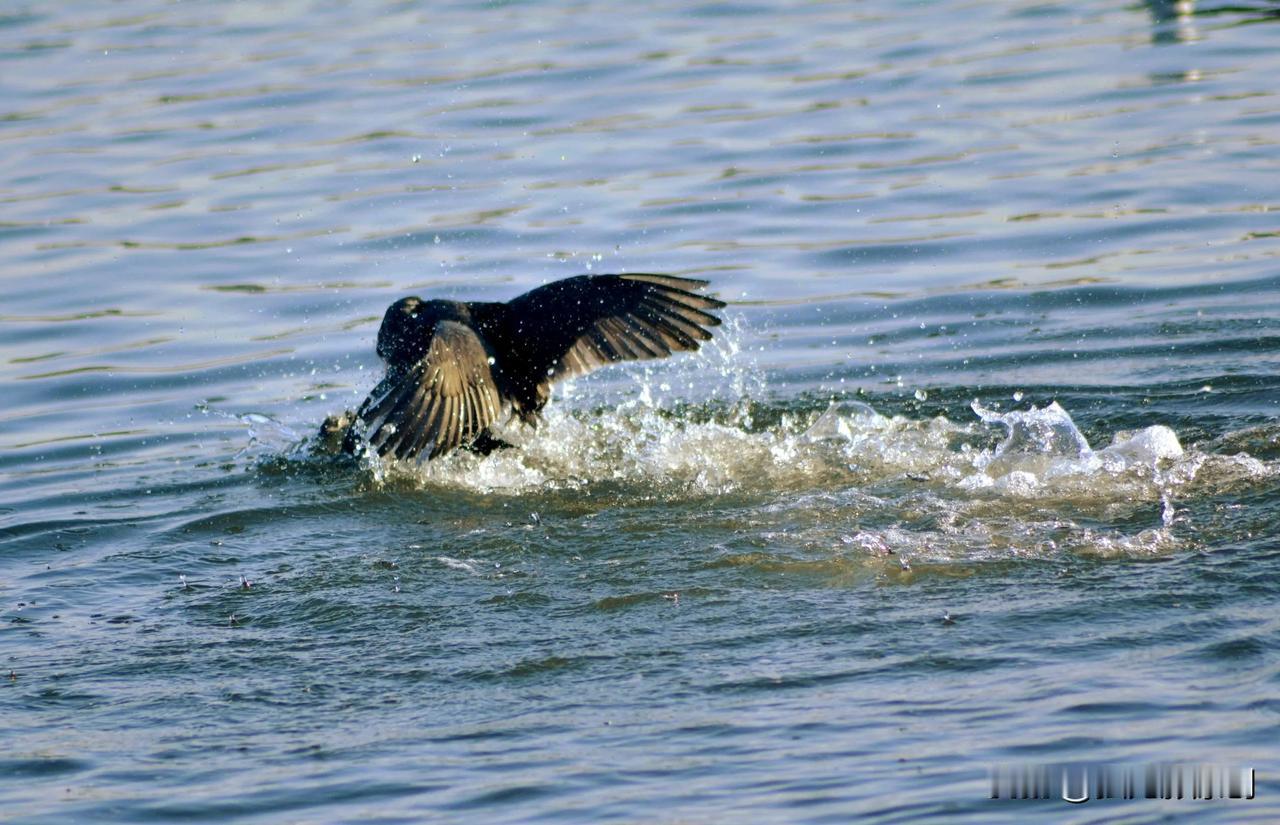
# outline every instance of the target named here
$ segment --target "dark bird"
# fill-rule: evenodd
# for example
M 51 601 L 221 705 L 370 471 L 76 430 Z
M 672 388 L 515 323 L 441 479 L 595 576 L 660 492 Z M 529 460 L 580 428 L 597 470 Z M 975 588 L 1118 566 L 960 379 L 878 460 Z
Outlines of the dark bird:
M 333 441 L 343 429 L 342 450 L 357 454 L 366 444 L 381 455 L 404 459 L 424 455 L 430 460 L 463 446 L 483 453 L 505 445 L 489 431 L 504 413 L 534 426 L 556 380 L 586 373 L 615 362 L 662 358 L 679 351 L 696 351 L 721 321 L 707 311 L 725 307 L 723 302 L 694 292 L 707 286 L 707 281 L 657 274 L 609 274 L 571 277 L 539 287 L 508 302 L 463 302 L 405 297 L 386 310 L 378 335 L 376 351 L 387 363 L 387 373 L 351 419 L 331 417 L 321 429 L 321 439 Z

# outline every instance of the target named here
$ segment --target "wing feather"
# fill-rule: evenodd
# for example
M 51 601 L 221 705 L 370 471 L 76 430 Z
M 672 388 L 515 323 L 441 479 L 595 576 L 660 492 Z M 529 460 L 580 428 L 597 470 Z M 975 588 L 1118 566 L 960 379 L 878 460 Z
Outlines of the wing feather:
M 435 326 L 427 354 L 407 368 L 393 370 L 376 386 L 357 413 L 368 442 L 379 454 L 409 460 L 426 452 L 428 458 L 434 458 L 473 441 L 497 419 L 501 403 L 489 364 L 490 350 L 473 329 L 454 321 L 440 321 Z
M 678 351 L 693 351 L 712 336 L 708 328 L 720 325 L 720 319 L 708 311 L 725 307 L 722 301 L 694 292 L 709 285 L 704 280 L 645 273 L 640 274 L 581 276 L 557 281 L 538 288 L 503 305 L 471 305 L 474 311 L 493 312 L 489 307 L 503 306 L 505 314 L 505 336 L 500 357 L 509 374 L 530 383 L 527 397 L 518 400 L 535 409 L 546 399 L 552 381 L 585 373 L 619 361 L 659 359 Z
M 661 337 L 651 325 L 645 322 L 638 316 L 622 316 L 617 319 L 619 324 L 625 328 L 634 345 L 642 350 L 644 358 L 652 359 L 661 358 L 671 354 L 671 350 L 662 342 Z
M 655 320 L 668 329 L 680 330 L 687 338 L 706 341 L 711 339 L 711 333 L 695 322 L 691 321 L 666 307 L 653 303 L 646 303 L 644 307 L 647 316 Z M 697 349 L 696 344 L 690 348 Z

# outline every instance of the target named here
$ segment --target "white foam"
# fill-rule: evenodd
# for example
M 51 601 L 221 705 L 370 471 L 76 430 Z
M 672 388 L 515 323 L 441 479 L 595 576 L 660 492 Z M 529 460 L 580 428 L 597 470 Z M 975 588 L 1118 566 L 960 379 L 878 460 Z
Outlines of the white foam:
M 732 496 L 750 514 L 741 516 L 762 543 L 789 558 L 825 559 L 847 573 L 841 558 L 880 559 L 886 575 L 915 575 L 933 562 L 1073 553 L 1112 555 L 1169 552 L 1188 540 L 1186 499 L 1257 484 L 1278 474 L 1280 462 L 1185 449 L 1175 430 L 1160 423 L 1112 435 L 1107 446 L 1095 450 L 1060 403 L 1002 412 L 974 402 L 974 420 L 887 416 L 859 400 L 836 401 L 819 410 L 796 411 L 703 387 L 708 400 L 691 404 L 680 400 L 688 388 L 667 391 L 673 376 L 639 372 L 610 386 L 606 407 L 586 407 L 585 401 L 601 397 L 600 388 L 552 402 L 537 430 L 513 424 L 497 435 L 517 446 L 484 457 L 462 451 L 421 465 L 362 456 L 369 483 L 424 490 L 462 490 L 510 496 L 576 494 L 606 486 L 645 501 Z M 442 563 L 474 561 L 441 558 Z M 765 554 L 772 565 L 780 556 Z
M 762 409 L 745 403 L 728 409 L 688 408 L 678 416 L 639 393 L 610 409 L 589 410 L 562 404 L 550 406 L 537 430 L 512 424 L 499 435 L 517 446 L 483 457 L 461 451 L 428 463 L 387 462 L 364 457 L 376 482 L 389 480 L 519 494 L 546 489 L 579 489 L 602 483 L 618 483 L 661 494 L 790 491 L 845 488 L 910 480 L 956 496 L 982 495 L 1079 501 L 1157 501 L 1194 482 L 1207 456 L 1185 452 L 1175 432 L 1163 424 L 1116 435 L 1109 446 L 1095 451 L 1060 404 L 1000 413 L 974 403 L 979 422 L 958 424 L 940 416 L 923 420 L 883 415 L 862 401 L 836 401 L 819 414 L 783 415 L 776 427 L 755 426 Z M 1273 471 L 1267 464 L 1247 457 L 1232 460 L 1234 476 L 1258 477 Z M 983 424 L 1005 427 L 1005 438 L 991 448 Z

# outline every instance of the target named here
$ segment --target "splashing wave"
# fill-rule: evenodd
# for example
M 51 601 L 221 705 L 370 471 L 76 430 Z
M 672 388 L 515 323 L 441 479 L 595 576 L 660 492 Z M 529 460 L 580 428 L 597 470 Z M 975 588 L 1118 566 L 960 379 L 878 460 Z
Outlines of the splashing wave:
M 517 447 L 484 457 L 461 452 L 423 465 L 369 459 L 365 464 L 375 482 L 464 488 L 480 492 L 520 493 L 551 489 L 578 489 L 610 481 L 667 494 L 779 493 L 905 484 L 961 498 L 1027 499 L 1097 505 L 1123 501 L 1166 502 L 1173 496 L 1190 491 L 1202 494 L 1277 476 L 1277 462 L 1184 449 L 1176 432 L 1163 424 L 1115 434 L 1109 446 L 1094 450 L 1064 408 L 1057 404 L 999 413 L 973 402 L 978 421 L 954 422 L 942 416 L 922 419 L 884 415 L 860 401 L 833 402 L 824 410 L 798 411 L 780 406 L 743 402 L 728 408 L 710 404 L 666 409 L 641 396 L 617 407 L 589 409 L 553 405 L 537 430 L 515 427 L 501 433 Z M 1005 437 L 996 444 L 993 427 L 1004 427 Z

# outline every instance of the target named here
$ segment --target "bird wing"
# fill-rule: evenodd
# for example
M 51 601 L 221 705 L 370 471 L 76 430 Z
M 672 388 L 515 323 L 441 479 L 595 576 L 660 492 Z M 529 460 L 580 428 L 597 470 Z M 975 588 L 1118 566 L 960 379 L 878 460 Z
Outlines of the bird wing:
M 724 302 L 692 292 L 708 285 L 706 281 L 665 275 L 647 274 L 614 275 L 578 276 L 547 284 L 509 301 L 507 308 L 520 358 L 540 380 L 539 392 L 543 397 L 553 381 L 585 373 L 614 362 L 662 358 L 674 352 L 697 350 L 702 342 L 712 338 L 708 328 L 720 325 L 720 319 L 705 310 L 724 308 Z
M 487 346 L 471 328 L 453 321 L 440 321 L 434 328 L 430 346 L 425 356 L 407 368 L 391 369 L 363 403 L 357 414 L 367 440 L 380 454 L 406 460 L 425 452 L 429 458 L 434 458 L 472 441 L 497 419 L 501 403 L 490 368 L 491 358 Z

